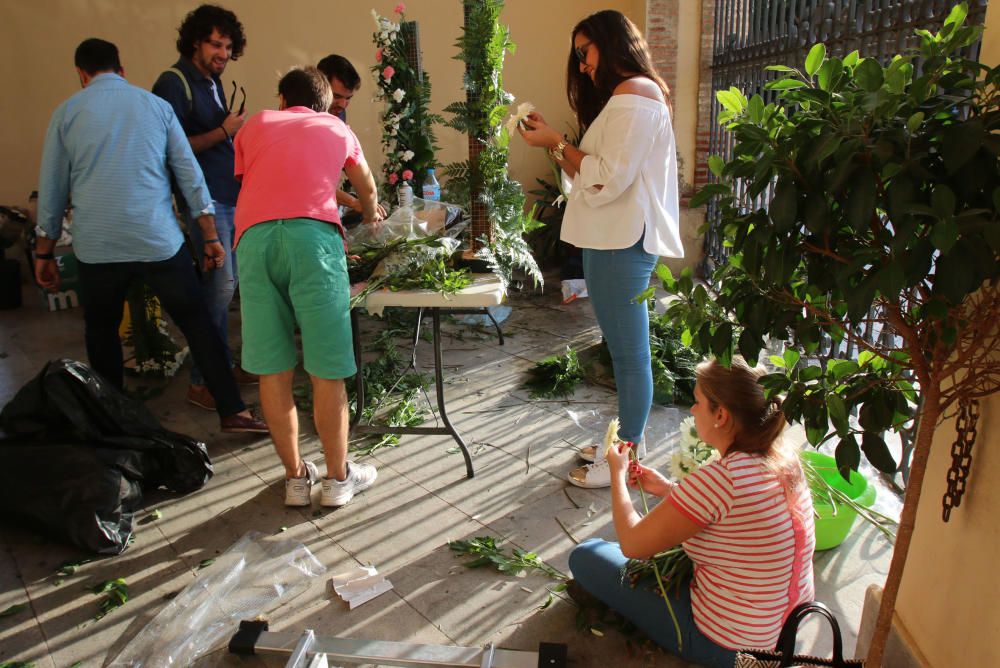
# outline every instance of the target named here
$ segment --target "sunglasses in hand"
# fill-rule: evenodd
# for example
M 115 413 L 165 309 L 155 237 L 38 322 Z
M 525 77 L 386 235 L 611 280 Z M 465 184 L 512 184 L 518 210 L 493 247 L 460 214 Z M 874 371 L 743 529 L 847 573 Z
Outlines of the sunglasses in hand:
M 243 115 L 244 111 L 245 111 L 246 97 L 245 89 L 241 86 L 239 86 L 239 92 L 241 93 L 242 97 L 241 103 L 237 115 Z M 229 112 L 233 111 L 237 90 L 237 84 L 234 80 L 232 83 L 233 88 L 229 103 Z

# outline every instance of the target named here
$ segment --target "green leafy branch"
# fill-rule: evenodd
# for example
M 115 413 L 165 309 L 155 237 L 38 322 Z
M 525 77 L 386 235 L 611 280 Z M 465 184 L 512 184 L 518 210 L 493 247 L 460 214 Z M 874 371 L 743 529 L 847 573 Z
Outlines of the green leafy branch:
M 568 580 L 568 576 L 560 571 L 542 561 L 536 553 L 515 548 L 509 553 L 504 551 L 500 546 L 503 539 L 495 538 L 488 536 L 481 536 L 468 540 L 449 541 L 448 545 L 450 549 L 460 554 L 475 556 L 472 560 L 463 564 L 468 568 L 476 568 L 493 565 L 499 572 L 511 575 L 518 575 L 523 572 L 537 571 L 557 580 Z
M 124 578 L 118 578 L 116 579 L 103 582 L 91 588 L 91 591 L 96 595 L 104 594 L 104 596 L 99 602 L 99 607 L 98 612 L 94 617 L 95 620 L 99 620 L 114 610 L 125 605 L 129 598 L 129 593 L 128 586 Z
M 566 351 L 563 355 L 551 355 L 538 362 L 529 370 L 527 379 L 523 385 L 529 389 L 531 398 L 560 398 L 572 395 L 580 381 L 584 380 L 584 371 L 581 365 L 576 351 L 567 346 Z

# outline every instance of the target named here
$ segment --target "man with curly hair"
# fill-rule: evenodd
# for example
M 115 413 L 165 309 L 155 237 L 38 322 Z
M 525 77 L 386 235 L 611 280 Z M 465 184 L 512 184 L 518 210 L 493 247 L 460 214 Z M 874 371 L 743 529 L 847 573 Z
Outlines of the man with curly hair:
M 182 211 L 186 219 L 196 258 L 199 262 L 208 249 L 221 246 L 224 252 L 224 265 L 202 274 L 203 291 L 214 323 L 226 345 L 227 360 L 237 381 L 241 383 L 256 383 L 257 378 L 234 365 L 228 342 L 228 308 L 238 283 L 238 270 L 233 252 L 235 207 L 240 187 L 234 176 L 234 152 L 232 140 L 245 121 L 246 113 L 243 108 L 231 109 L 220 78 L 230 60 L 237 60 L 244 52 L 246 39 L 243 27 L 233 12 L 215 5 L 201 5 L 187 15 L 179 27 L 176 45 L 180 58 L 174 66 L 161 74 L 153 86 L 153 93 L 166 100 L 174 110 L 202 169 L 215 207 L 217 238 L 204 238 L 197 226 L 192 224 L 199 212 Z M 209 410 L 214 409 L 214 400 L 206 386 L 199 366 L 194 364 L 187 398 L 190 403 Z

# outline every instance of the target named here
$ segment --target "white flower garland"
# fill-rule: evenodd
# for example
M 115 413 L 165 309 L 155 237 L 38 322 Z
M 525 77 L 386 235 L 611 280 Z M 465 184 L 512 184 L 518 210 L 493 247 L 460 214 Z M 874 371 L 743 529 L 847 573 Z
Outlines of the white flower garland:
M 414 178 L 413 171 L 404 167 L 415 155 L 411 149 L 398 141 L 401 125 L 414 123 L 412 118 L 417 110 L 418 101 L 391 82 L 397 70 L 408 66 L 395 59 L 405 51 L 400 32 L 400 24 L 404 20 L 405 4 L 398 3 L 393 12 L 400 18 L 398 23 L 381 15 L 373 8 L 371 13 L 377 29 L 373 36 L 376 47 L 375 66 L 371 68 L 376 87 L 375 100 L 385 102 L 385 107 L 380 116 L 383 129 L 381 142 L 385 160 L 383 169 L 386 183 L 394 187 L 400 180 L 409 181 Z

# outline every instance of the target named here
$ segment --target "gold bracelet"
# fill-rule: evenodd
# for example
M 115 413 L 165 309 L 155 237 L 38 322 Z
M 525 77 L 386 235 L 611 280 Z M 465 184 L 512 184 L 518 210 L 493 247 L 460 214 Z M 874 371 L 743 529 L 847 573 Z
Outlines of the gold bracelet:
M 564 161 L 564 149 L 568 146 L 568 142 L 563 138 L 555 147 L 549 149 L 548 153 L 551 157 L 557 161 Z

